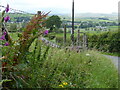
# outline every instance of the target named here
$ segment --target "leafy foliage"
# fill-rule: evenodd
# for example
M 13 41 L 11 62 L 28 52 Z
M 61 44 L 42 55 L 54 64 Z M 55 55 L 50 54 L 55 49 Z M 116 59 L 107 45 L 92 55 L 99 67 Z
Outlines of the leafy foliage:
M 54 15 L 50 17 L 49 17 L 46 22 L 46 27 L 49 28 L 53 28 L 54 24 L 56 26 L 54 27 L 60 28 L 62 22 L 59 16 L 55 15 Z
M 9 79 L 13 81 L 9 83 L 8 86 L 7 85 L 7 83 L 4 83 L 3 86 L 5 87 L 11 87 L 11 84 L 14 84 L 17 77 L 18 78 L 20 77 L 15 74 L 20 72 L 15 67 L 15 66 L 19 66 L 20 65 L 27 62 L 26 59 L 27 57 L 26 56 L 29 52 L 29 48 L 36 38 L 40 37 L 44 32 L 44 23 L 42 22 L 45 22 L 45 17 L 49 14 L 47 13 L 48 14 L 42 13 L 40 14 L 38 14 L 34 16 L 33 17 L 29 23 L 28 23 L 26 27 L 22 33 L 23 34 L 18 33 L 18 39 L 14 41 L 11 37 L 6 28 L 4 24 L 4 21 L 2 21 L 2 26 L 1 26 L 4 31 L 3 33 L 4 33 L 2 37 L 5 37 L 5 39 L 3 38 L 0 40 L 9 41 L 7 42 L 6 42 L 2 49 L 2 56 L 4 56 L 4 58 L 2 58 L 2 70 L 4 78 L 2 79 Z M 20 80 L 21 81 L 17 80 L 20 81 L 16 83 L 20 83 L 22 81 Z M 45 55 L 47 53 L 46 51 Z M 4 19 L 4 14 L 3 17 Z M 44 54 L 44 56 L 43 59 L 45 56 Z
M 19 71 L 19 73 L 14 73 L 14 75 L 16 83 L 14 84 L 14 88 L 21 88 L 19 87 L 26 88 L 117 88 L 118 86 L 118 75 L 116 70 L 114 66 L 109 60 L 98 53 L 99 52 L 93 51 L 89 51 L 78 53 L 71 51 L 71 52 L 60 49 L 50 48 L 48 52 L 48 47 L 47 47 L 39 41 L 36 41 L 34 44 L 34 50 L 27 54 L 26 56 L 27 58 L 26 59 L 28 63 L 18 64 L 20 65 L 16 66 Z M 68 84 L 63 84 L 65 82 Z M 39 59 L 37 58 L 39 55 Z M 46 57 L 43 56 L 46 55 Z M 86 55 L 88 54 L 89 56 Z
M 89 46 L 88 44 L 89 48 L 95 48 L 102 51 L 113 52 L 113 53 L 118 52 L 120 52 L 120 34 L 119 36 L 120 32 L 107 32 L 99 35 L 95 35 L 89 36 L 88 40 L 89 44 L 88 42 Z

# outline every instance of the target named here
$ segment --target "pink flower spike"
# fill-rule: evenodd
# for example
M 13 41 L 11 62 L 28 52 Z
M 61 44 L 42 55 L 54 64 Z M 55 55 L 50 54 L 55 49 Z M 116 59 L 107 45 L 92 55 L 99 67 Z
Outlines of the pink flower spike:
M 5 37 L 5 36 L 4 34 L 1 38 L 0 36 L 0 40 L 6 40 Z
M 2 33 L 5 35 L 8 33 L 6 32 Z
M 5 10 L 7 13 L 9 10 L 9 5 L 7 3 L 7 6 Z
M 49 31 L 47 29 L 46 31 L 45 29 L 44 34 L 47 35 Z
M 10 20 L 10 17 L 8 16 L 7 15 L 4 19 L 6 23 L 8 20 Z
M 3 45 L 5 46 L 9 46 L 9 43 L 7 42 Z

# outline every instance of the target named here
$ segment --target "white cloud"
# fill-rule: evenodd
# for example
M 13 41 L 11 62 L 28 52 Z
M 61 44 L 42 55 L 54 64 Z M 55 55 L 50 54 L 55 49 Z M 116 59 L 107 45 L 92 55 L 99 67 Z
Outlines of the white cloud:
M 52 11 L 55 12 L 55 11 L 58 12 L 56 11 L 61 12 L 59 11 L 63 12 L 67 12 L 65 13 L 71 12 L 72 4 L 72 0 L 0 0 L 0 4 L 5 5 L 8 3 L 10 6 L 10 7 L 26 11 L 32 11 L 34 12 L 41 9 L 42 10 Z M 118 1 L 120 0 L 74 0 L 75 2 L 75 12 L 77 13 L 86 12 L 101 13 L 106 13 L 117 12 L 118 10 Z

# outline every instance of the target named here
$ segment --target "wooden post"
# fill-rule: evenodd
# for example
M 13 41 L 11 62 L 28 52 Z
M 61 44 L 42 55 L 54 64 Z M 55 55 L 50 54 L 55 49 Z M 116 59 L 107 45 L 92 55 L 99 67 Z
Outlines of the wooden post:
M 41 11 L 39 11 L 38 10 L 37 15 L 41 15 Z
M 84 50 L 85 46 L 85 34 L 83 32 L 83 46 L 82 44 Z
M 41 15 L 41 11 L 37 11 L 37 15 Z M 38 40 L 42 40 L 42 37 L 40 36 L 39 35 Z
M 83 33 L 83 49 L 86 50 L 87 48 L 87 37 L 85 33 Z
M 66 47 L 66 23 L 64 26 L 64 44 Z
M 86 34 L 84 34 L 84 46 L 86 50 Z
M 86 34 L 86 49 L 88 49 L 88 39 Z
M 78 47 L 80 44 L 80 30 L 78 28 L 78 31 L 77 42 Z
M 2 82 L 2 69 L 0 69 L 0 79 Z M 0 28 L 0 37 L 2 36 L 2 29 Z M 2 41 L 0 41 L 0 48 L 2 48 Z M 0 60 L 0 67 L 2 67 L 2 60 Z M 2 90 L 2 83 L 0 86 L 0 90 Z M 2 53 L 0 53 L 0 59 L 2 57 Z M 1 27 L 3 26 L 0 26 Z
M 118 3 L 118 34 L 120 31 L 120 0 Z M 118 61 L 119 61 L 119 60 L 118 59 Z

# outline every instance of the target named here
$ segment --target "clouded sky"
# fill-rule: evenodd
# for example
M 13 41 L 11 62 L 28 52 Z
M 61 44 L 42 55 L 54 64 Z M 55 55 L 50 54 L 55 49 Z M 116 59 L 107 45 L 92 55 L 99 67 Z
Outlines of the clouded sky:
M 29 12 L 34 13 L 38 11 L 51 11 L 51 13 L 71 13 L 72 4 L 72 0 L 0 0 L 0 5 L 2 5 L 6 6 L 7 2 L 9 4 L 11 8 L 17 9 Z M 75 13 L 85 13 L 89 12 L 94 13 L 107 13 L 118 12 L 118 1 L 120 1 L 120 0 L 74 0 L 75 2 Z

